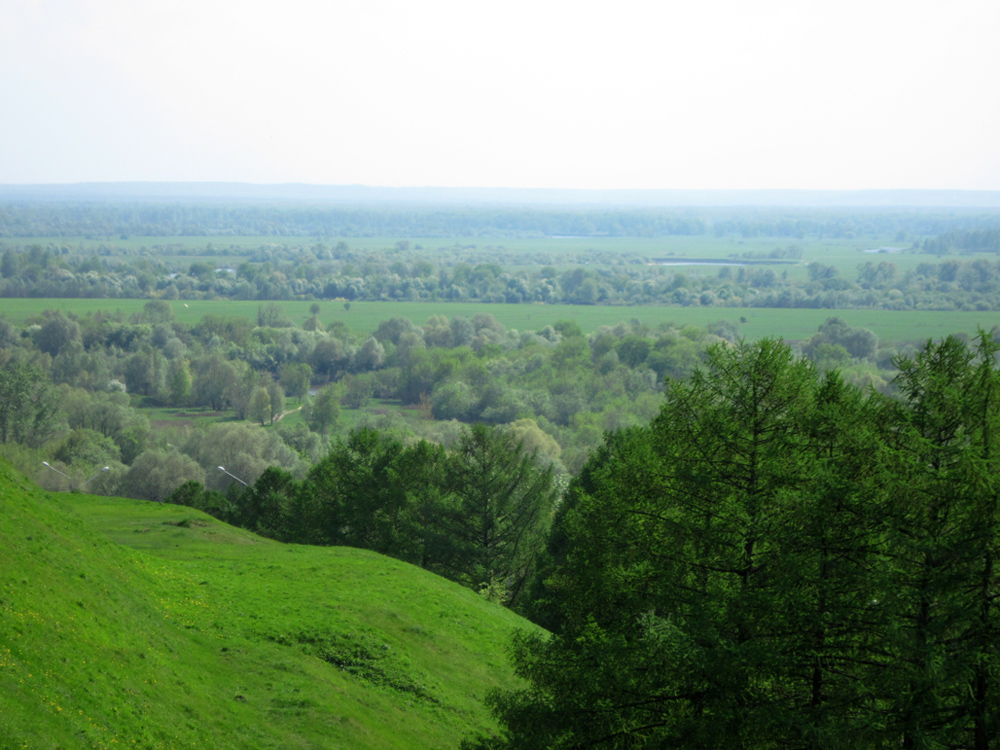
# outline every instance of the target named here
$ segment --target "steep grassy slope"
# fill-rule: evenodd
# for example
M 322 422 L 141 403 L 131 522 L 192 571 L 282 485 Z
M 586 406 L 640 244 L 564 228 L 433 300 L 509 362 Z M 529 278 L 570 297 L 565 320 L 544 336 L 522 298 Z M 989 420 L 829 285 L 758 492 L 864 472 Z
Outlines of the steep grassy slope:
M 0 463 L 0 748 L 454 748 L 463 734 L 493 726 L 479 700 L 490 687 L 512 684 L 503 650 L 512 630 L 531 625 L 466 590 L 416 568 L 360 550 L 280 545 L 229 527 L 188 508 L 90 496 L 46 494 Z

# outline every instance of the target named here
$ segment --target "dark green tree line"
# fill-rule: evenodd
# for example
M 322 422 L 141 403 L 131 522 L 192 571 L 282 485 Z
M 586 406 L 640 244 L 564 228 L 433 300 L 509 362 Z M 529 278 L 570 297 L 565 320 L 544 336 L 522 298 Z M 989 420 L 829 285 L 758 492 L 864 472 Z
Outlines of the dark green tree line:
M 673 385 L 652 425 L 611 435 L 573 483 L 558 514 L 532 595 L 533 615 L 554 632 L 550 638 L 522 637 L 515 643 L 514 666 L 529 686 L 491 697 L 503 734 L 466 743 L 472 748 L 647 748 L 667 746 L 717 748 L 988 748 L 997 745 L 997 667 L 996 485 L 997 347 L 984 333 L 975 351 L 954 339 L 926 346 L 913 360 L 900 360 L 899 400 L 860 392 L 832 372 L 823 377 L 773 341 L 713 349 L 704 368 L 686 383 Z
M 196 504 L 230 522 L 285 542 L 352 546 L 376 551 L 426 568 L 513 606 L 522 604 L 525 582 L 533 575 L 536 557 L 541 550 L 558 494 L 552 466 L 544 462 L 506 427 L 475 425 L 466 429 L 452 452 L 423 440 L 408 445 L 391 435 L 365 427 L 334 443 L 301 481 L 274 465 L 229 503 L 223 503 L 188 485 L 179 487 L 172 500 L 185 504 Z

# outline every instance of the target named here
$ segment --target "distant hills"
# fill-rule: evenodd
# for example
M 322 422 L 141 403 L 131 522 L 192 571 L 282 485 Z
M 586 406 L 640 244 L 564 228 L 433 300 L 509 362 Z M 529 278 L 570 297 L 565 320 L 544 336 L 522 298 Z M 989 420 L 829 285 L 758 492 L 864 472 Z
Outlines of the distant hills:
M 70 184 L 0 185 L 0 202 L 42 201 L 47 202 L 286 202 L 351 205 L 379 205 L 530 206 L 651 208 L 706 207 L 875 208 L 1000 208 L 1000 191 L 919 190 L 596 190 L 454 187 L 384 187 L 357 185 L 263 184 L 212 182 L 93 182 Z

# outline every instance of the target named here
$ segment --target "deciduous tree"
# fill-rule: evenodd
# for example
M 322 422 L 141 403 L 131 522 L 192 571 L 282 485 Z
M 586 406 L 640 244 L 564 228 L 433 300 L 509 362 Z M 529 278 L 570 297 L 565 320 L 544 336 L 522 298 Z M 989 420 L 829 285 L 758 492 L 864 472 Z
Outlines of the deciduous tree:
M 26 363 L 14 361 L 0 367 L 0 442 L 15 442 L 37 447 L 51 435 L 56 425 L 57 401 L 48 380 L 39 369 Z

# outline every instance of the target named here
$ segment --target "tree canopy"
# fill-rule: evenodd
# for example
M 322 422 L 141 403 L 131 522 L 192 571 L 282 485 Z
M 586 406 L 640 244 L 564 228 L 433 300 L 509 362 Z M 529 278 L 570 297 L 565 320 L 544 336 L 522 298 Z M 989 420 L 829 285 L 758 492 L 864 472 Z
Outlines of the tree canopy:
M 714 347 L 704 367 L 687 382 L 674 384 L 653 424 L 612 434 L 574 480 L 557 517 L 533 593 L 534 616 L 554 634 L 521 637 L 514 648 L 515 665 L 528 687 L 495 694 L 490 699 L 504 732 L 466 744 L 478 748 L 824 747 L 990 748 L 1000 739 L 995 707 L 1000 700 L 996 556 L 998 383 L 995 342 L 983 333 L 975 350 L 955 339 L 927 344 L 914 359 L 900 361 L 899 400 L 849 387 L 834 371 L 823 376 L 777 341 Z

